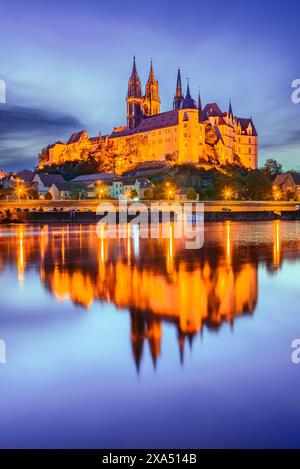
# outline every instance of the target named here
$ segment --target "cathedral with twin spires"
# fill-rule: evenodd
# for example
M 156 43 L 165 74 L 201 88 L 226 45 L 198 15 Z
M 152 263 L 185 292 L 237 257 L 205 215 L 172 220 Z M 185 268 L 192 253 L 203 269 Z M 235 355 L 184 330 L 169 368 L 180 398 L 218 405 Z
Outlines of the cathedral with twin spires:
M 40 168 L 46 165 L 61 164 L 67 161 L 83 160 L 92 157 L 99 161 L 99 171 L 112 170 L 121 173 L 132 168 L 137 164 L 156 162 L 204 164 L 217 167 L 228 163 L 241 165 L 253 169 L 257 167 L 258 159 L 258 136 L 252 118 L 245 118 L 234 116 L 230 101 L 228 111 L 222 112 L 216 102 L 208 103 L 203 108 L 199 92 L 197 103 L 191 96 L 189 82 L 184 96 L 180 70 L 178 68 L 175 92 L 170 111 L 161 112 L 159 88 L 159 83 L 155 76 L 153 64 L 151 59 L 149 76 L 144 93 L 137 69 L 136 61 L 134 56 L 132 71 L 129 80 L 126 101 L 126 109 L 127 125 L 117 127 L 109 134 L 90 138 L 85 130 L 71 135 L 67 143 L 57 142 L 43 150 L 40 160 Z

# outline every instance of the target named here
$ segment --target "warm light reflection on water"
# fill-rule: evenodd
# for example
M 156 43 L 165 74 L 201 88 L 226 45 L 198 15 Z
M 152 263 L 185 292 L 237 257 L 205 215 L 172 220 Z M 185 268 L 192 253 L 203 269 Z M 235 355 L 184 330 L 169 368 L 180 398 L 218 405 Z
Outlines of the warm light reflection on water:
M 94 435 L 73 429 L 68 437 L 54 431 L 51 424 L 49 439 L 44 444 L 89 446 L 98 442 L 98 446 L 120 446 L 123 439 L 137 438 L 137 445 L 165 445 L 200 446 L 229 445 L 228 437 L 217 429 L 214 436 L 212 425 L 220 414 L 220 410 L 206 418 L 201 397 L 215 399 L 224 385 L 224 395 L 218 395 L 225 407 L 232 401 L 227 394 L 230 387 L 225 372 L 229 368 L 236 402 L 244 402 L 245 409 L 236 411 L 248 414 L 247 407 L 255 404 L 244 385 L 249 378 L 254 395 L 259 387 L 259 381 L 270 373 L 264 361 L 274 339 L 285 337 L 286 361 L 280 367 L 290 372 L 289 347 L 291 331 L 296 335 L 299 322 L 299 301 L 293 289 L 294 276 L 300 273 L 300 224 L 276 222 L 255 224 L 231 223 L 205 225 L 205 246 L 200 250 L 186 250 L 184 240 L 175 239 L 172 225 L 169 239 L 140 239 L 137 227 L 128 227 L 129 238 L 115 240 L 96 235 L 95 226 L 12 226 L 0 228 L 0 312 L 1 338 L 6 339 L 11 357 L 5 369 L 0 368 L 0 377 L 5 396 L 6 385 L 24 387 L 28 406 L 35 415 L 37 395 L 47 408 L 47 403 L 38 391 L 41 379 L 45 381 L 53 374 L 53 343 L 64 349 L 56 356 L 55 370 L 63 381 L 67 378 L 76 388 L 76 406 L 85 406 L 88 393 L 101 384 L 100 401 L 92 396 L 93 406 L 105 415 L 106 427 L 93 415 L 92 422 L 100 433 L 96 441 Z M 164 423 L 170 412 L 195 425 L 194 418 L 202 416 L 208 427 L 208 434 L 204 437 L 202 428 L 187 440 L 189 431 L 178 428 L 178 434 L 164 433 Z M 136 430 L 128 421 L 126 437 L 115 429 L 115 424 L 126 405 L 133 412 L 135 398 L 141 411 L 161 427 L 158 433 L 152 421 L 148 427 L 137 415 L 131 415 L 132 422 L 136 422 Z M 16 410 L 23 400 L 13 393 L 7 395 L 8 403 L 4 414 L 18 420 Z M 34 441 L 41 445 L 41 436 L 33 430 L 32 436 L 18 433 L 15 440 L 28 447 Z M 248 429 L 243 437 L 236 432 L 236 444 L 259 445 L 258 435 L 250 435 Z M 89 385 L 77 384 L 75 362 L 80 374 L 93 373 L 86 379 Z M 174 409 L 170 399 L 166 408 L 161 407 L 167 389 L 174 397 Z M 110 398 L 112 420 L 103 408 L 107 392 Z M 69 400 L 66 390 L 60 390 L 59 408 Z M 156 403 L 156 411 L 151 417 L 139 399 L 151 406 Z M 54 381 L 46 395 L 52 400 L 59 384 Z M 14 440 L 8 429 L 3 446 L 11 446 Z M 114 400 L 121 385 L 126 395 L 120 402 Z M 277 440 L 270 427 L 267 433 L 270 443 L 276 446 Z M 243 353 L 248 359 L 249 373 L 244 376 Z M 79 425 L 87 426 L 86 418 L 77 414 L 76 420 Z M 49 415 L 44 408 L 43 425 L 49 425 Z M 227 417 L 221 414 L 221 428 L 227 427 Z M 62 416 L 56 415 L 62 425 L 69 427 Z M 270 409 L 266 403 L 265 418 L 269 419 Z M 179 403 L 181 392 L 187 409 Z M 274 331 L 274 336 L 268 339 L 268 329 Z M 26 369 L 31 377 L 31 382 L 24 375 Z M 154 396 L 145 398 L 152 388 Z M 288 303 L 291 309 L 283 315 Z M 281 281 L 275 281 L 282 271 Z M 38 356 L 44 364 L 37 363 Z M 196 399 L 195 388 L 200 395 Z

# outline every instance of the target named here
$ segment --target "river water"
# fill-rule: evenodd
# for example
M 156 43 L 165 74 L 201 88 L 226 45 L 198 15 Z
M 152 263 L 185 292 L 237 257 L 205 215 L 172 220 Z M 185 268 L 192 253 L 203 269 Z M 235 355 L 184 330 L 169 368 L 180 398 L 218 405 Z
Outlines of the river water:
M 204 248 L 197 250 L 187 250 L 183 239 L 141 239 L 136 228 L 128 239 L 109 239 L 97 237 L 94 225 L 62 226 L 0 226 L 0 335 L 3 359 L 6 351 L 6 364 L 0 364 L 0 448 L 225 448 L 300 447 L 299 427 L 300 415 L 300 366 L 292 362 L 292 341 L 300 336 L 300 223 L 275 221 L 266 223 L 224 223 L 206 224 Z

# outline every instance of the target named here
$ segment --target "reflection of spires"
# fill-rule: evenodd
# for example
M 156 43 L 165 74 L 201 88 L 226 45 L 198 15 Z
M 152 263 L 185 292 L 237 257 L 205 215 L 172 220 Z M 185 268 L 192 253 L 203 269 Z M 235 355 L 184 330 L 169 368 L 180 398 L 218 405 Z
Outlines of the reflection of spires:
M 145 321 L 141 314 L 137 311 L 130 310 L 131 320 L 131 334 L 132 348 L 135 362 L 137 371 L 139 373 L 143 352 L 143 347 L 145 335 Z
M 178 335 L 178 341 L 179 345 L 180 359 L 181 364 L 183 365 L 184 361 L 184 345 L 185 339 L 184 334 L 182 334 L 179 330 Z
M 189 344 L 190 350 L 192 350 L 193 342 L 195 335 L 191 333 L 190 332 L 187 336 Z
M 161 351 L 161 337 L 162 331 L 161 326 L 161 322 L 156 320 L 149 320 L 147 326 L 147 333 L 150 351 L 154 367 L 155 369 L 156 367 L 156 363 Z

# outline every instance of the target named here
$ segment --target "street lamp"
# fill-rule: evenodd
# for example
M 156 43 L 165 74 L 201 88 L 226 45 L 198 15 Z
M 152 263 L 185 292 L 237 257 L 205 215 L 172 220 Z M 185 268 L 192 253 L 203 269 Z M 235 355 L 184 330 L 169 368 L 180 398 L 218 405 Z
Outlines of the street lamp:
M 16 189 L 16 193 L 18 197 L 18 200 L 21 200 L 19 199 L 23 196 L 21 195 L 25 195 L 26 192 L 24 187 L 20 186 L 19 185 Z
M 168 190 L 168 201 L 173 195 L 173 191 L 172 190 Z
M 233 191 L 231 190 L 233 189 L 227 188 L 226 188 L 224 192 L 225 199 L 226 201 L 230 199 L 231 198 L 232 198 Z
M 277 201 L 281 198 L 281 192 L 278 186 L 274 185 L 273 188 L 273 196 L 276 202 Z

